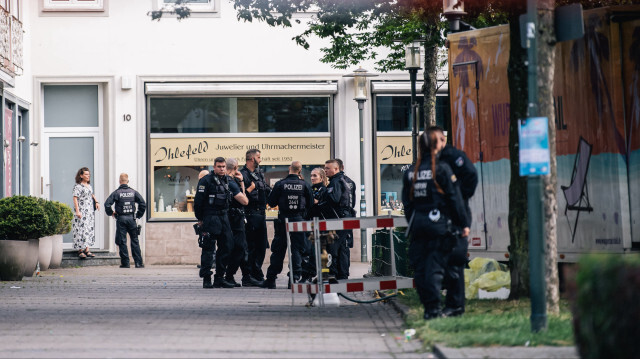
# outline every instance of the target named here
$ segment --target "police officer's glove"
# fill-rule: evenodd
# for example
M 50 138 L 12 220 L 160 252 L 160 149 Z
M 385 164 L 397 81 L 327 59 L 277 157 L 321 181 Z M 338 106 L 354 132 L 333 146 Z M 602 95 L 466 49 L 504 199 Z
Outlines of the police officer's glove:
M 200 224 L 199 223 L 195 223 L 194 225 L 193 223 L 193 227 L 196 235 L 201 235 L 201 231 L 202 229 Z

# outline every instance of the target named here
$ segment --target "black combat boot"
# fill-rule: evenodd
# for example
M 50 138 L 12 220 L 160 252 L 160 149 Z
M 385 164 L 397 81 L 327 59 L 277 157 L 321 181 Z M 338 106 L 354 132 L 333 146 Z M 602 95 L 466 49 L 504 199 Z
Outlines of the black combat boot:
M 261 287 L 263 288 L 272 289 L 276 289 L 276 284 L 275 279 L 271 279 L 267 278 L 263 283 Z
M 213 288 L 213 285 L 211 280 L 211 276 L 210 275 L 208 276 L 203 277 L 203 288 Z
M 233 284 L 228 282 L 222 277 L 216 277 L 214 278 L 213 287 L 216 288 L 233 288 L 236 286 Z
M 463 307 L 458 307 L 454 308 L 446 307 L 442 312 L 442 316 L 445 317 L 453 317 L 462 315 L 464 312 L 465 311 Z
M 442 315 L 441 311 L 436 309 L 437 310 L 429 310 L 428 312 L 426 309 L 423 317 L 424 320 L 429 320 L 442 317 Z
M 242 279 L 242 286 L 245 287 L 262 287 L 263 283 L 263 281 L 258 280 L 254 278 L 251 276 L 244 276 Z
M 234 287 L 240 287 L 243 286 L 239 283 L 237 283 L 233 277 L 225 277 L 225 281 L 229 283 L 234 285 Z

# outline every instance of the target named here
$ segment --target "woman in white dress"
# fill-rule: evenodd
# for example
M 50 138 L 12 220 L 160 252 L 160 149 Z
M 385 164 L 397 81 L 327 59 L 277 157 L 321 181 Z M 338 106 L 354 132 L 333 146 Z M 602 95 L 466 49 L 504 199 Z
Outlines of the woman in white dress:
M 73 189 L 73 198 L 75 213 L 73 221 L 73 239 L 74 241 L 73 248 L 78 251 L 79 258 L 84 259 L 96 256 L 90 252 L 89 247 L 93 246 L 95 242 L 95 216 L 94 211 L 99 209 L 100 206 L 93 193 L 90 183 L 90 170 L 86 167 L 82 167 L 77 173 L 75 179 L 76 184 Z M 95 202 L 95 210 L 94 207 L 94 200 Z

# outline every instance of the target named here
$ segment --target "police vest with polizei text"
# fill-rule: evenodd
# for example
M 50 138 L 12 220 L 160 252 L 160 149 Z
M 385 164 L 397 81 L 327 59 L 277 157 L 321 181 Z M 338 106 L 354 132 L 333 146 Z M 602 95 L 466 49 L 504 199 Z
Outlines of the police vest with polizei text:
M 435 184 L 432 171 L 429 166 L 423 165 L 418 169 L 416 180 L 413 186 L 413 200 L 416 210 L 426 211 L 434 209 L 441 209 L 445 208 L 446 202 L 443 194 L 439 193 Z M 410 182 L 413 180 L 414 174 L 412 168 L 408 174 Z
M 115 206 L 115 211 L 118 215 L 122 215 L 133 214 L 135 210 L 135 190 L 128 188 L 124 188 L 116 190 Z
M 217 176 L 213 174 L 209 187 L 209 197 L 208 201 L 209 205 L 213 207 L 214 210 L 224 210 L 228 209 L 231 201 L 231 193 L 229 189 L 228 180 L 227 176 L 224 176 L 222 180 Z
M 279 199 L 278 200 L 278 207 L 281 214 L 286 215 L 293 215 L 303 213 L 306 209 L 306 200 L 304 195 L 305 183 L 303 180 L 297 179 L 284 179 L 281 183 L 283 189 Z

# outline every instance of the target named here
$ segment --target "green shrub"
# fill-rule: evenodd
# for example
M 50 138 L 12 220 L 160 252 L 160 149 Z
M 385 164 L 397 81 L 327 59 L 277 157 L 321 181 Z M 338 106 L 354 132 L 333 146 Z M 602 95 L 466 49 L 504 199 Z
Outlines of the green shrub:
M 576 342 L 582 358 L 635 358 L 640 352 L 640 306 L 638 302 L 640 295 L 640 255 L 635 254 L 623 255 L 601 255 L 586 255 L 580 259 L 577 277 L 577 294 L 574 306 L 574 329 Z
M 46 234 L 48 222 L 48 217 L 43 206 L 41 206 L 37 198 L 26 196 L 14 196 L 0 199 L 0 239 L 25 240 L 39 238 Z
M 73 212 L 69 206 L 61 202 L 53 201 L 53 204 L 57 207 L 60 217 L 56 230 L 55 234 L 65 234 L 70 232 L 72 228 L 71 225 L 73 218 Z
M 61 214 L 57 206 L 51 201 L 47 200 L 43 198 L 38 198 L 38 201 L 44 210 L 47 216 L 46 229 L 42 236 L 50 236 L 56 234 L 60 221 Z

